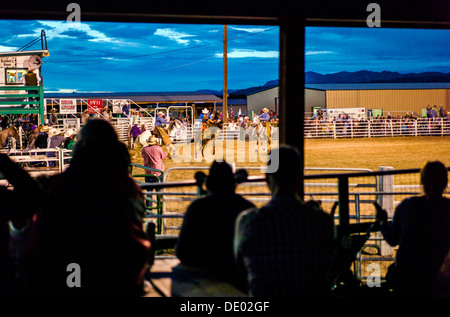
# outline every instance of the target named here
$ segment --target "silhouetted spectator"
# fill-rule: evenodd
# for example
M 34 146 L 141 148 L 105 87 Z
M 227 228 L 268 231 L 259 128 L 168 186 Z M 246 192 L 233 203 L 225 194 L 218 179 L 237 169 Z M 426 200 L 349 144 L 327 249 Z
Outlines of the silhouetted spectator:
M 235 193 L 236 185 L 233 172 L 230 165 L 224 162 L 213 162 L 206 183 L 207 195 L 194 201 L 187 209 L 177 243 L 176 254 L 182 264 L 202 269 L 209 273 L 211 277 L 231 284 L 245 293 L 247 289 L 246 275 L 239 271 L 235 263 L 233 252 L 233 245 L 235 221 L 240 212 L 254 206 L 252 203 Z
M 38 130 L 39 134 L 36 138 L 35 143 L 36 148 L 47 148 L 48 142 L 47 143 L 48 138 L 48 134 L 49 130 L 48 126 L 39 125 Z
M 13 190 L 8 189 L 4 186 L 0 186 L 0 199 L 1 203 L 0 222 L 0 297 L 15 296 L 24 296 L 23 284 L 21 280 L 23 277 L 19 262 L 22 249 L 21 243 L 26 239 L 29 222 L 33 214 L 37 212 L 41 205 L 42 195 L 38 183 L 34 181 L 28 173 L 22 169 L 5 154 L 0 154 L 0 171 L 5 179 L 13 186 Z M 32 203 L 28 204 L 24 203 L 24 197 Z
M 144 201 L 140 190 L 129 174 L 130 159 L 126 146 L 120 142 L 114 129 L 109 122 L 99 119 L 91 119 L 81 130 L 74 148 L 72 161 L 66 171 L 60 174 L 40 179 L 46 199 L 46 204 L 33 220 L 30 238 L 24 252 L 29 295 L 72 296 L 136 296 L 142 294 L 143 276 L 149 255 L 149 243 L 143 230 L 142 216 L 144 212 Z M 67 281 L 69 274 L 67 266 L 74 262 L 80 266 L 81 287 L 69 287 Z
M 448 180 L 446 167 L 440 162 L 436 161 L 427 163 L 421 171 L 421 183 L 423 187 L 424 195 L 408 198 L 402 201 L 397 207 L 392 221 L 388 221 L 387 213 L 377 205 L 377 219 L 381 224 L 381 231 L 385 240 L 392 246 L 399 246 L 395 263 L 390 266 L 386 277 L 389 287 L 402 294 L 431 294 L 436 288 L 438 274 L 450 247 L 450 199 L 443 197 L 443 192 L 447 186 Z
M 330 215 L 321 210 L 306 205 L 297 195 L 302 175 L 300 153 L 295 149 L 288 146 L 282 146 L 272 152 L 272 158 L 279 158 L 279 166 L 276 172 L 266 174 L 267 182 L 272 193 L 272 199 L 267 205 L 259 209 L 251 209 L 240 214 L 236 222 L 235 249 L 235 254 L 238 265 L 247 273 L 249 286 L 249 295 L 273 297 L 284 296 L 288 297 L 292 296 L 321 295 L 327 294 L 331 289 L 331 280 L 330 271 L 335 254 L 336 244 L 333 219 Z

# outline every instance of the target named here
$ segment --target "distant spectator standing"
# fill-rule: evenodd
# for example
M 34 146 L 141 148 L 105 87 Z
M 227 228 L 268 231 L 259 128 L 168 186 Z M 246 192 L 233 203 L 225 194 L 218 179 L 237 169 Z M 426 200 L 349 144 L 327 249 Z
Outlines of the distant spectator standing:
M 259 209 L 250 209 L 240 214 L 236 222 L 234 248 L 237 264 L 246 272 L 248 279 L 250 296 L 263 297 L 319 296 L 328 294 L 331 289 L 331 269 L 334 259 L 336 248 L 336 243 L 333 218 L 322 210 L 306 205 L 298 196 L 298 189 L 301 183 L 301 158 L 299 153 L 296 149 L 286 146 L 280 146 L 280 148 L 272 151 L 272 157 L 279 158 L 278 171 L 266 175 L 268 185 L 272 193 L 272 199 L 267 205 Z
M 431 117 L 433 121 L 437 118 L 438 114 L 438 111 L 436 106 L 435 104 L 431 110 Z
M 426 114 L 427 118 L 431 118 L 431 110 L 432 110 L 430 105 L 427 105 L 426 110 Z
M 441 118 L 445 118 L 446 116 L 446 111 L 441 104 L 439 110 L 439 115 Z
M 125 117 L 129 117 L 129 115 L 130 109 L 128 104 L 124 104 L 122 107 L 122 116 Z
M 134 124 L 131 129 L 130 132 L 130 134 L 133 140 L 133 145 L 136 140 L 136 139 L 142 132 L 137 123 L 134 123 Z

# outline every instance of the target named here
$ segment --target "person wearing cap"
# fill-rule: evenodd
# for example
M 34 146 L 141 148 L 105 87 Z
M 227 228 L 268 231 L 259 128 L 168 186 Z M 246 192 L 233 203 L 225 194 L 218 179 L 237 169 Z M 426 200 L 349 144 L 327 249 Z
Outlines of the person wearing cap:
M 144 166 L 148 167 L 162 171 L 165 169 L 163 161 L 168 155 L 157 143 L 156 137 L 152 134 L 146 142 L 144 142 L 145 146 L 142 148 L 141 153 L 143 160 Z M 162 173 L 147 169 L 145 171 L 146 176 L 145 181 L 146 183 L 161 182 L 163 177 Z M 151 202 L 146 201 L 147 208 L 152 206 Z
M 270 116 L 268 112 L 269 110 L 267 108 L 263 108 L 262 110 L 262 114 L 259 117 L 260 121 L 263 122 L 269 122 L 270 120 Z
M 155 126 L 157 126 L 159 127 L 163 125 L 169 124 L 170 122 L 165 120 L 164 115 L 164 113 L 160 111 L 160 113 L 159 111 L 155 120 Z
M 32 149 L 36 148 L 36 147 L 35 143 L 37 138 L 39 134 L 39 132 L 37 126 L 33 124 L 31 127 L 27 142 L 27 149 Z

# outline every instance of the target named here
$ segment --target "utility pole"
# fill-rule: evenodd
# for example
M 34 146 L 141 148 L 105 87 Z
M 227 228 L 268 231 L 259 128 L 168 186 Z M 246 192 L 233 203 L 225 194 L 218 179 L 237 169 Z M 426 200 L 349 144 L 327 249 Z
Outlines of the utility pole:
M 228 96 L 227 87 L 227 25 L 224 25 L 223 28 L 223 112 L 223 122 L 227 124 L 227 94 Z

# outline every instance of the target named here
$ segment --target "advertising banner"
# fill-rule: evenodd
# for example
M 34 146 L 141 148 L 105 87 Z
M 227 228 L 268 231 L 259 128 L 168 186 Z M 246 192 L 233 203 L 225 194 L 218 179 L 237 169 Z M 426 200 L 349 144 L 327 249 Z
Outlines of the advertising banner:
M 62 114 L 76 114 L 77 110 L 77 103 L 76 99 L 60 99 L 59 101 L 60 109 L 59 113 Z
M 88 112 L 92 114 L 93 113 L 102 113 L 103 107 L 103 100 L 101 99 L 89 99 L 88 102 Z
M 129 101 L 125 99 L 124 100 L 116 99 L 114 100 L 112 100 L 112 111 L 114 114 L 118 114 L 122 113 L 122 107 L 129 104 Z

